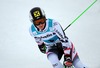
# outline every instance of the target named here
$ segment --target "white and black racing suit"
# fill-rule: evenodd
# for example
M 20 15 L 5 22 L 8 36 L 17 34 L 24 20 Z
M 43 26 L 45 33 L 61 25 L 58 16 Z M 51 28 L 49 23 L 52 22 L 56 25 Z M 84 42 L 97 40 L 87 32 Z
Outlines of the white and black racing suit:
M 74 47 L 72 43 L 69 39 L 68 36 L 67 38 L 60 24 L 56 21 L 52 19 L 48 19 L 47 18 L 45 27 L 42 31 L 38 31 L 38 29 L 33 25 L 35 24 L 32 24 L 29 31 L 31 35 L 32 36 L 34 37 L 36 41 L 41 52 L 47 54 L 47 56 L 49 60 L 52 64 L 54 68 L 63 68 L 63 66 L 59 61 L 64 53 L 64 56 L 68 55 L 70 56 L 72 61 L 75 68 L 83 68 L 83 66 Z

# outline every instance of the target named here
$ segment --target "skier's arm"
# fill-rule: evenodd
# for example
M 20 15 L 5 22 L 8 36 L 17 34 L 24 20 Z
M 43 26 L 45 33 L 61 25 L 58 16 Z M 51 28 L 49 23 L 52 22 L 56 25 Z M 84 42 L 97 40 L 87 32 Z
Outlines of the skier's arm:
M 38 39 L 35 37 L 34 37 L 36 42 L 38 45 L 39 50 L 43 53 L 46 53 L 46 47 L 44 43 L 44 42 L 39 39 Z
M 65 47 L 69 48 L 70 46 L 68 39 L 65 34 L 61 26 L 58 22 L 54 22 L 54 31 L 58 37 L 59 37 L 61 42 L 62 42 L 63 47 Z

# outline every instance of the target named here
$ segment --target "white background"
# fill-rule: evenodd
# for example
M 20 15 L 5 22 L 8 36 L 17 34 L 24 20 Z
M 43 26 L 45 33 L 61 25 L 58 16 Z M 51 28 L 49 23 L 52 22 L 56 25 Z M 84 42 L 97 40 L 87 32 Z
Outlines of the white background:
M 0 0 L 0 68 L 52 68 L 52 67 L 46 56 L 40 52 L 34 39 L 34 38 L 31 37 L 28 30 L 32 23 L 29 20 L 29 13 L 30 9 L 36 6 L 38 6 L 44 9 L 47 18 L 51 18 L 57 20 L 62 26 L 64 28 L 70 23 L 81 13 L 95 0 L 2 0 L 2 1 Z M 66 34 L 74 44 L 75 47 L 78 52 L 79 55 L 82 62 L 90 68 L 100 68 L 100 0 L 99 0 L 85 13 L 72 25 L 65 31 Z

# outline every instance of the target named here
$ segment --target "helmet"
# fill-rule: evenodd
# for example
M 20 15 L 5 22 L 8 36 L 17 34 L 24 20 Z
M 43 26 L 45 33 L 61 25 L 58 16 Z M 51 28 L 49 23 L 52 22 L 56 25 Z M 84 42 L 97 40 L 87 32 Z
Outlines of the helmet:
M 46 19 L 44 11 L 40 8 L 39 7 L 35 7 L 31 9 L 30 12 L 30 16 L 29 17 L 32 22 L 33 22 L 40 19 L 45 18 Z

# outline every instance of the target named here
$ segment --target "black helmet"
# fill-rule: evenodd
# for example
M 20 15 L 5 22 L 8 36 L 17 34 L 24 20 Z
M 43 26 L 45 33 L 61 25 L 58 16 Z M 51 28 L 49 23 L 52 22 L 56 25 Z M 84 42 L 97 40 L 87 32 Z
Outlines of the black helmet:
M 33 22 L 37 20 L 42 18 L 46 18 L 45 15 L 44 11 L 40 8 L 39 7 L 35 7 L 31 9 L 30 12 L 30 20 Z

